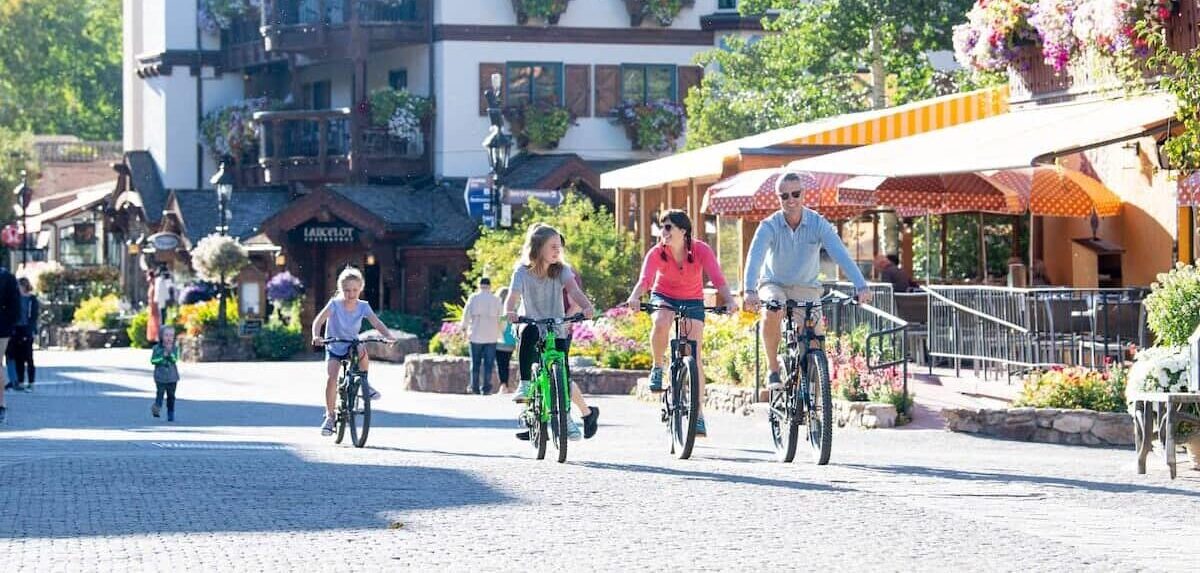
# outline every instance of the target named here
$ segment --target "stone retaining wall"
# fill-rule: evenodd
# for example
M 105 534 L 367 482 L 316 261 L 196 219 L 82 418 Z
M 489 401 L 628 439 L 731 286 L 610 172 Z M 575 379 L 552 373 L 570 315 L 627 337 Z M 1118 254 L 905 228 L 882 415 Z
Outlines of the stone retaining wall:
M 863 402 L 853 402 L 836 399 L 833 402 L 833 416 L 837 427 L 844 427 L 848 426 L 867 429 L 894 428 L 897 422 L 897 412 L 895 407 L 890 404 Z
M 70 350 L 84 350 L 123 347 L 127 347 L 131 344 L 126 329 L 77 329 L 69 326 L 58 331 L 60 345 Z
M 466 393 L 470 369 L 469 359 L 464 357 L 433 354 L 413 354 L 404 358 L 404 390 L 440 393 Z M 594 367 L 572 366 L 571 378 L 585 394 L 629 394 L 635 385 L 638 378 L 645 376 L 645 372 Z M 516 356 L 510 363 L 510 381 L 515 385 L 519 378 Z M 499 387 L 498 375 L 493 375 L 493 388 Z
M 1110 413 L 1087 410 L 1069 410 L 1046 408 L 1014 408 L 994 410 L 943 409 L 942 414 L 946 421 L 946 428 L 951 431 L 979 434 L 1016 440 L 1060 444 L 1099 446 L 1129 446 L 1134 444 L 1133 419 L 1126 413 Z
M 396 339 L 396 343 L 391 345 L 377 344 L 366 344 L 369 359 L 380 361 L 397 363 L 405 361 L 406 357 L 410 355 L 423 353 L 427 351 L 427 344 L 415 335 L 393 329 L 392 333 Z M 377 331 L 371 330 L 361 335 L 366 338 L 380 335 Z
M 225 362 L 252 361 L 257 358 L 252 339 L 239 337 L 224 338 L 197 336 L 198 337 L 182 336 L 178 340 L 180 347 L 181 360 L 187 362 Z
M 897 419 L 895 407 L 888 404 L 834 400 L 834 419 L 837 427 L 890 428 L 895 426 Z M 704 408 L 705 412 L 718 412 L 750 416 L 757 410 L 767 408 L 768 392 L 762 389 L 758 405 L 753 401 L 754 390 L 750 388 L 726 385 L 708 384 L 706 388 Z M 648 402 L 660 402 L 661 395 L 649 392 L 649 378 L 642 378 L 638 382 L 635 392 L 636 399 Z

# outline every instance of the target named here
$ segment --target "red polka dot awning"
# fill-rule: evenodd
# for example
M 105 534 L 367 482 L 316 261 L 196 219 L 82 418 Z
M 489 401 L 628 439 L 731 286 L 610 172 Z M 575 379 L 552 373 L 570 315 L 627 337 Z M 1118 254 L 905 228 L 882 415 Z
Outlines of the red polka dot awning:
M 705 194 L 702 210 L 721 216 L 760 220 L 780 209 L 780 201 L 776 191 L 776 181 L 785 172 L 778 169 L 758 169 L 740 173 L 713 184 Z M 874 193 L 864 190 L 840 188 L 839 184 L 847 180 L 851 176 L 807 173 L 799 172 L 805 193 L 804 201 L 806 206 L 831 219 L 843 219 L 855 217 L 874 204 Z
M 858 176 L 841 183 L 842 189 L 855 189 L 874 192 L 879 206 L 896 209 L 901 216 L 917 213 L 943 214 L 969 212 L 983 212 L 1013 214 L 1025 211 L 1019 193 L 1005 186 L 973 173 L 901 177 Z
M 1040 166 L 1036 167 L 1005 170 L 987 173 L 984 177 L 1019 192 L 1029 212 L 1034 215 L 1058 217 L 1089 217 L 1094 213 L 1101 218 L 1119 215 L 1122 202 L 1118 195 L 1098 180 L 1079 171 L 1055 166 Z
M 1183 207 L 1191 207 L 1200 206 L 1200 172 L 1194 172 L 1185 177 L 1181 177 L 1177 183 L 1177 205 Z

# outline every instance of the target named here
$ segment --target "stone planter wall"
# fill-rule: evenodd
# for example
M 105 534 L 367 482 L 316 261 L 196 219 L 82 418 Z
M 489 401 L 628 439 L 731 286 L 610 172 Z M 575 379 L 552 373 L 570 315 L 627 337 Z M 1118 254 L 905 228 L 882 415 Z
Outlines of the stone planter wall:
M 187 362 L 221 362 L 254 361 L 256 357 L 252 339 L 239 337 L 229 338 L 213 338 L 201 336 L 195 337 L 182 336 L 178 340 L 180 347 L 181 360 Z
M 127 332 L 123 329 L 86 329 L 64 328 L 59 331 L 61 345 L 70 350 L 83 350 L 122 347 L 128 347 L 130 342 Z
M 1066 410 L 1046 408 L 1014 408 L 994 410 L 943 409 L 942 414 L 946 421 L 946 428 L 951 431 L 978 434 L 1016 440 L 1059 444 L 1101 446 L 1131 446 L 1134 442 L 1133 419 L 1126 413 L 1107 413 L 1088 410 Z
M 465 393 L 468 383 L 471 362 L 465 357 L 431 354 L 411 354 L 404 359 L 404 390 L 440 393 Z M 629 394 L 635 385 L 638 378 L 645 376 L 645 372 L 592 367 L 572 366 L 571 377 L 585 394 Z M 519 379 L 517 363 L 515 354 L 510 364 L 510 380 L 514 385 Z M 493 374 L 493 388 L 498 387 L 499 377 Z
M 423 353 L 427 351 L 427 344 L 415 335 L 399 331 L 392 331 L 397 340 L 393 345 L 371 344 L 366 345 L 368 355 L 371 360 L 397 363 L 404 362 L 408 355 Z M 364 337 L 378 336 L 378 332 L 373 330 L 364 333 Z
M 833 402 L 833 416 L 837 427 L 844 427 L 848 426 L 867 429 L 892 428 L 896 426 L 897 418 L 896 408 L 890 404 L 863 402 L 853 402 L 836 399 Z
M 707 384 L 705 393 L 704 410 L 748 416 L 753 413 L 754 395 L 754 389 L 735 386 L 714 384 Z M 641 378 L 636 385 L 635 397 L 641 401 L 652 402 L 660 402 L 662 398 L 660 394 L 650 393 L 649 388 L 649 378 Z

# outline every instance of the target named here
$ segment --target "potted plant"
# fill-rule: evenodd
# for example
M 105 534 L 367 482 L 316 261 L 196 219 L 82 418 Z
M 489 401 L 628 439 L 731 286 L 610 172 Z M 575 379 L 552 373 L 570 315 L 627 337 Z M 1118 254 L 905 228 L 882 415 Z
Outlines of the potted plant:
M 967 14 L 967 22 L 954 27 L 953 41 L 956 60 L 966 68 L 984 71 L 1003 71 L 1017 59 L 1020 46 L 1036 44 L 1037 34 L 1028 21 L 1032 5 L 1030 0 L 979 0 Z
M 511 125 L 519 146 L 553 150 L 575 121 L 568 108 L 547 102 L 537 102 L 532 104 L 509 107 L 505 109 L 505 114 Z
M 550 25 L 556 25 L 562 13 L 566 10 L 569 0 L 512 0 L 512 4 L 517 16 L 518 24 L 525 25 L 531 17 L 543 19 Z
M 631 19 L 631 27 L 639 27 L 646 16 L 651 17 L 661 26 L 665 27 L 671 25 L 676 17 L 685 5 L 690 6 L 694 4 L 694 0 L 625 0 L 626 7 Z
M 422 123 L 433 114 L 433 102 L 430 98 L 414 94 L 404 89 L 383 88 L 372 92 L 368 98 L 367 107 L 371 124 L 377 128 L 383 130 L 392 138 L 415 144 L 421 142 L 423 134 Z
M 661 100 L 647 103 L 624 102 L 615 109 L 615 121 L 624 126 L 627 134 L 633 145 L 633 149 L 643 149 L 657 153 L 673 151 L 677 148 L 678 140 L 683 134 L 685 126 L 685 117 L 683 109 L 678 103 Z
M 278 102 L 264 98 L 250 98 L 214 110 L 205 115 L 201 122 L 201 141 L 213 158 L 219 160 L 224 157 L 232 157 L 235 164 L 257 161 L 259 134 L 259 125 L 253 121 L 253 113 L 278 108 Z
M 262 8 L 262 0 L 202 0 L 199 7 L 199 20 L 203 29 L 209 32 L 216 32 L 222 29 L 229 29 L 234 20 Z

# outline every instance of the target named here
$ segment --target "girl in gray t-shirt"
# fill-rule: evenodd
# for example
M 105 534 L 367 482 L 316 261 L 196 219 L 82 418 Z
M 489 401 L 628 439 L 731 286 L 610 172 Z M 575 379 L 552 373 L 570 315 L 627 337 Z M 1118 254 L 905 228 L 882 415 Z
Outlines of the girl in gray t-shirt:
M 311 331 L 313 343 L 318 346 L 325 346 L 324 338 L 334 338 L 346 340 L 358 339 L 364 318 L 387 340 L 391 341 L 395 339 L 387 327 L 376 315 L 366 301 L 359 299 L 365 283 L 361 272 L 352 267 L 348 267 L 340 273 L 337 281 L 339 292 L 332 298 L 314 319 Z M 321 429 L 324 436 L 332 435 L 340 361 L 349 355 L 351 344 L 344 342 L 334 342 L 326 346 L 327 383 L 325 392 L 326 414 Z M 374 401 L 381 397 L 379 392 L 369 385 L 366 378 L 369 362 L 365 346 L 359 345 L 359 368 L 363 375 L 363 385 Z
M 565 313 L 563 298 L 564 288 L 573 303 L 579 306 L 589 320 L 594 314 L 594 307 L 573 278 L 573 270 L 562 261 L 565 240 L 557 230 L 539 222 L 528 230 L 522 252 L 522 257 L 513 274 L 506 306 L 509 322 L 516 323 L 518 316 L 534 319 L 563 318 Z M 532 376 L 532 366 L 538 359 L 536 347 L 539 336 L 538 328 L 526 326 L 522 329 L 518 351 L 520 376 L 520 383 L 513 400 L 525 403 Z M 587 404 L 577 385 L 571 382 L 571 398 L 583 415 L 584 426 L 583 437 L 591 438 L 597 429 L 598 409 Z M 565 326 L 556 327 L 556 343 L 558 350 L 569 355 L 569 342 Z M 581 433 L 575 422 L 568 417 L 568 435 L 571 440 L 579 439 Z M 528 440 L 528 432 L 521 432 L 517 437 Z

